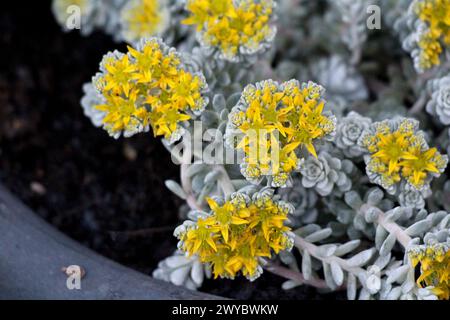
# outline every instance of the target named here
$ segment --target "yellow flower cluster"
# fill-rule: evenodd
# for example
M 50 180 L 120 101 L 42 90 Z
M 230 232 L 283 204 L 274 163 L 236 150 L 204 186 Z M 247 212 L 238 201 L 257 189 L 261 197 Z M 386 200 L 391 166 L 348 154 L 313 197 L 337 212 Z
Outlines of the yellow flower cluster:
M 129 43 L 135 43 L 142 38 L 144 38 L 156 35 L 160 35 L 166 28 L 169 22 L 169 12 L 164 0 L 130 0 L 121 12 L 121 19 L 123 38 Z
M 420 263 L 421 276 L 416 280 L 418 285 L 433 286 L 432 292 L 440 299 L 448 300 L 450 297 L 450 249 L 444 244 L 434 244 L 434 245 L 419 247 L 410 250 L 409 254 L 414 268 Z
M 195 222 L 189 221 L 178 228 L 174 233 L 180 241 L 179 248 L 191 255 L 198 255 L 201 262 L 209 264 L 215 277 L 222 277 L 233 278 L 240 272 L 249 279 L 256 279 L 261 273 L 260 258 L 265 257 L 270 258 L 273 250 L 277 255 L 281 250 L 290 250 L 292 246 L 292 241 L 287 233 L 290 229 L 283 224 L 293 209 L 290 205 L 281 201 L 276 201 L 272 199 L 273 190 L 266 190 L 256 194 L 251 198 L 241 193 L 232 194 L 231 200 L 225 202 L 207 199 L 211 212 Z
M 202 44 L 219 49 L 225 59 L 230 60 L 235 60 L 240 53 L 245 54 L 252 54 L 258 51 L 271 42 L 275 34 L 275 29 L 269 24 L 274 8 L 274 0 L 239 0 L 235 1 L 231 0 L 187 0 L 186 9 L 191 15 L 183 21 L 184 24 L 196 26 L 199 37 Z
M 112 136 L 117 137 L 121 135 L 128 136 L 144 131 L 151 125 L 155 136 L 163 136 L 171 142 L 178 140 L 184 132 L 181 123 L 188 120 L 203 110 L 208 101 L 206 97 L 202 97 L 202 92 L 207 89 L 207 85 L 202 75 L 192 73 L 186 70 L 179 56 L 174 49 L 169 49 L 160 39 L 152 38 L 148 40 L 142 40 L 136 49 L 128 46 L 128 54 L 122 54 L 116 51 L 105 56 L 101 64 L 101 72 L 94 77 L 93 83 L 102 98 L 103 103 L 95 106 L 96 109 L 104 113 L 103 126 Z
M 415 11 L 419 19 L 426 24 L 428 28 L 421 36 L 418 44 L 421 50 L 419 61 L 421 68 L 427 69 L 440 64 L 440 54 L 443 52 L 442 43 L 446 46 L 450 45 L 450 1 L 446 0 L 425 0 L 417 2 L 415 7 Z
M 313 142 L 332 133 L 335 128 L 335 117 L 325 115 L 323 111 L 325 102 L 322 98 L 323 88 L 311 82 L 300 85 L 297 80 L 291 80 L 280 85 L 276 81 L 268 80 L 253 85 L 249 85 L 244 89 L 240 101 L 230 114 L 230 126 L 233 130 L 244 134 L 243 139 L 235 146 L 244 151 L 245 157 L 242 172 L 245 177 L 251 181 L 257 181 L 264 176 L 272 176 L 272 186 L 279 187 L 285 185 L 292 171 L 296 170 L 299 165 L 298 151 L 303 148 L 317 158 L 316 151 Z
M 417 189 L 421 189 L 425 184 L 430 175 L 440 175 L 444 170 L 447 164 L 447 157 L 440 154 L 436 148 L 429 148 L 421 132 L 417 132 L 418 125 L 416 121 L 409 119 L 404 119 L 395 124 L 393 122 L 385 121 L 374 124 L 374 131 L 363 135 L 361 142 L 362 146 L 366 148 L 371 155 L 367 164 L 368 175 L 375 174 L 381 178 L 380 184 L 387 189 L 399 182 L 404 178 L 408 183 Z

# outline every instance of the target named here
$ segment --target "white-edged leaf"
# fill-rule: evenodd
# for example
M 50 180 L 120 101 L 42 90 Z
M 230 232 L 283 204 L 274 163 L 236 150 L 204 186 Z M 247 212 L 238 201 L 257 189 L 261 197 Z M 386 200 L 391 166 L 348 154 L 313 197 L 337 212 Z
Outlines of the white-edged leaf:
M 373 248 L 362 251 L 351 258 L 347 260 L 347 262 L 350 266 L 355 267 L 360 267 L 368 263 L 373 256 L 376 250 Z
M 431 225 L 430 221 L 426 219 L 426 220 L 419 221 L 415 223 L 409 227 L 405 230 L 405 233 L 412 237 L 417 236 L 429 230 L 431 226 Z
M 282 285 L 282 289 L 285 290 L 290 290 L 299 286 L 300 285 L 299 283 L 292 280 L 287 280 L 289 281 L 285 281 Z
M 330 263 L 331 270 L 331 274 L 332 272 L 333 279 L 336 284 L 336 285 L 341 286 L 343 283 L 344 277 L 344 273 L 342 269 L 339 264 L 335 261 L 334 261 Z
M 302 227 L 295 230 L 294 233 L 299 236 L 301 237 L 305 237 L 311 234 L 320 230 L 321 230 L 321 227 L 315 224 L 309 224 L 307 225 Z
M 312 268 L 311 257 L 308 252 L 304 251 L 302 255 L 302 271 L 303 275 L 306 280 L 310 280 L 312 275 Z
M 323 270 L 325 281 L 327 285 L 330 289 L 335 290 L 337 287 L 337 285 L 334 280 L 332 274 L 330 265 L 326 263 L 323 263 Z
M 374 265 L 378 267 L 381 270 L 383 270 L 389 263 L 391 259 L 391 253 L 389 253 L 383 256 L 380 255 L 376 260 L 374 263 Z
M 400 298 L 402 291 L 401 287 L 394 287 L 388 294 L 386 299 L 389 300 L 398 300 Z
M 186 173 L 189 178 L 191 178 L 199 173 L 204 171 L 208 169 L 207 165 L 200 163 L 194 163 L 187 168 Z
M 217 170 L 215 170 L 210 172 L 205 176 L 204 181 L 205 184 L 212 184 L 214 183 L 220 178 L 221 172 Z
M 354 240 L 353 240 L 339 246 L 338 247 L 335 252 L 334 255 L 337 256 L 342 256 L 347 254 L 351 252 L 356 249 L 360 245 L 361 241 L 358 239 Z
M 181 198 L 181 199 L 186 200 L 187 196 L 182 187 L 176 182 L 172 180 L 166 180 L 165 183 L 166 187 L 176 195 Z
M 367 195 L 367 204 L 376 206 L 384 197 L 384 192 L 379 188 L 377 187 L 370 190 Z
M 170 268 L 177 268 L 181 266 L 188 265 L 189 263 L 189 262 L 185 256 L 181 255 L 174 255 L 165 259 L 165 261 L 166 265 Z
M 380 249 L 382 245 L 389 233 L 385 230 L 383 226 L 379 225 L 378 225 L 376 229 L 375 238 L 375 245 L 377 249 Z
M 214 109 L 214 110 L 219 111 L 224 110 L 222 109 L 226 108 L 226 101 L 223 95 L 221 94 L 215 94 L 212 101 L 212 105 Z
M 312 243 L 317 242 L 324 240 L 329 237 L 332 233 L 332 229 L 330 228 L 327 228 L 320 230 L 313 233 L 304 238 L 305 240 Z
M 390 253 L 395 244 L 397 240 L 395 234 L 392 233 L 391 235 L 390 233 L 381 246 L 379 251 L 381 256 L 384 256 Z
M 348 275 L 347 282 L 347 296 L 348 300 L 354 300 L 356 299 L 357 283 L 356 277 L 354 275 L 349 273 Z
M 194 262 L 191 269 L 191 278 L 193 281 L 197 286 L 201 286 L 203 282 L 204 278 L 204 274 L 203 267 L 202 263 L 198 261 L 194 261 Z
M 187 267 L 183 267 L 175 269 L 170 275 L 170 281 L 174 284 L 178 286 L 184 285 L 183 284 L 188 276 L 191 269 L 190 266 L 185 266 Z
M 404 265 L 400 267 L 393 270 L 388 273 L 388 276 L 386 281 L 389 283 L 392 283 L 396 282 L 401 283 L 406 278 L 407 274 L 411 267 L 408 265 Z
M 371 293 L 370 295 L 370 293 L 367 289 L 363 288 L 360 291 L 358 299 L 361 300 L 370 300 Z

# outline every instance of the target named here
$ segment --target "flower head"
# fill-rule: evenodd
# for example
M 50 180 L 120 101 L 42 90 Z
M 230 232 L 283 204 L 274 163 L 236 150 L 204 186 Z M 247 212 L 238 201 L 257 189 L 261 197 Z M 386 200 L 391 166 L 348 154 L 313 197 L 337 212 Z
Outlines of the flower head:
M 250 279 L 254 279 L 262 273 L 259 258 L 272 256 L 272 252 L 278 253 L 282 250 L 286 250 L 292 248 L 292 241 L 288 235 L 289 227 L 283 226 L 288 214 L 293 212 L 293 207 L 282 201 L 273 200 L 273 190 L 266 189 L 254 194 L 252 198 L 243 193 L 234 193 L 229 201 L 209 198 L 207 199 L 211 212 L 203 214 L 204 218 L 200 218 L 195 222 L 187 221 L 174 232 L 180 241 L 178 247 L 189 255 L 199 255 L 200 261 L 211 266 L 215 278 L 220 277 L 234 278 L 239 272 Z
M 169 22 L 169 11 L 165 1 L 157 0 L 131 0 L 122 8 L 120 17 L 122 26 L 122 34 L 124 39 L 129 43 L 136 43 L 142 38 L 158 35 L 161 35 L 167 27 Z
M 441 299 L 446 299 L 447 301 L 450 297 L 450 249 L 448 245 L 443 243 L 438 243 L 427 245 L 415 247 L 409 250 L 409 256 L 414 267 L 420 264 L 420 268 L 421 274 L 417 280 L 417 284 L 421 287 L 424 285 L 433 287 L 432 292 Z
M 411 4 L 410 11 L 416 16 L 419 21 L 420 22 L 413 25 L 417 28 L 414 38 L 417 42 L 418 52 L 413 54 L 418 57 L 416 62 L 419 70 L 425 70 L 440 64 L 440 56 L 443 51 L 443 47 L 450 45 L 450 2 L 446 0 L 417 0 Z
M 176 51 L 167 47 L 163 42 L 155 38 L 147 40 L 143 40 L 136 48 L 129 47 L 127 55 L 116 51 L 108 54 L 102 59 L 101 70 L 93 79 L 93 85 L 97 95 L 96 99 L 83 99 L 84 102 L 97 101 L 95 105 L 83 106 L 86 114 L 95 114 L 98 122 L 98 113 L 86 111 L 90 108 L 102 112 L 102 124 L 111 136 L 118 137 L 122 134 L 127 137 L 139 132 L 148 131 L 151 125 L 155 136 L 162 136 L 171 142 L 178 140 L 184 131 L 182 124 L 201 112 L 209 100 L 203 94 L 208 87 L 202 74 L 189 71 Z
M 300 85 L 298 81 L 293 80 L 280 84 L 270 79 L 253 85 L 248 85 L 244 90 L 238 105 L 234 107 L 230 115 L 227 131 L 227 139 L 229 144 L 244 151 L 245 158 L 240 171 L 249 181 L 257 181 L 265 176 L 271 176 L 273 186 L 284 186 L 289 178 L 291 172 L 299 168 L 300 163 L 299 152 L 303 149 L 317 157 L 316 151 L 313 142 L 329 135 L 334 131 L 335 125 L 334 117 L 325 115 L 323 111 L 325 102 L 322 98 L 323 88 L 311 82 Z M 241 139 L 236 145 L 233 141 L 229 141 L 236 133 Z
M 239 54 L 253 54 L 267 47 L 273 39 L 275 34 L 275 28 L 270 25 L 270 20 L 272 16 L 275 5 L 274 0 L 239 0 L 235 1 L 231 0 L 186 0 L 186 9 L 191 15 L 183 21 L 184 24 L 195 25 L 198 33 L 198 38 L 203 45 L 217 49 L 221 53 L 220 56 L 231 61 L 238 60 Z
M 433 176 L 439 176 L 444 170 L 448 161 L 447 157 L 440 154 L 436 148 L 430 148 L 426 142 L 422 132 L 418 131 L 418 122 L 411 119 L 396 119 L 394 120 L 387 120 L 373 124 L 361 137 L 359 142 L 366 150 L 370 154 L 366 157 L 367 171 L 368 175 L 375 183 L 379 184 L 389 191 L 393 193 L 396 185 L 403 180 L 418 190 L 422 190 Z

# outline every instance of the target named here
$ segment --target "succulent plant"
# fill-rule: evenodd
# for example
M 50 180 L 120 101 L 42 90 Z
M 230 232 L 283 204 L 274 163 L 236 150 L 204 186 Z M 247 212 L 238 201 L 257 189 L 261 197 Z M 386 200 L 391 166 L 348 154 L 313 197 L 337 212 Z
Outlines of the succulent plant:
M 128 53 L 112 52 L 103 57 L 99 72 L 83 89 L 82 108 L 95 126 L 105 128 L 114 138 L 152 131 L 162 142 L 180 168 L 180 181 L 166 181 L 167 187 L 187 203 L 180 210 L 181 222 L 174 234 L 178 241 L 178 250 L 159 264 L 154 277 L 193 289 L 199 289 L 205 276 L 232 278 L 243 276 L 252 281 L 269 271 L 287 279 L 282 287 L 288 291 L 302 285 L 314 286 L 321 291 L 346 289 L 348 299 L 405 299 L 424 300 L 449 299 L 450 184 L 446 168 L 449 154 L 450 92 L 447 57 L 450 3 L 443 0 L 321 1 L 256 0 L 228 1 L 193 0 L 161 2 L 167 9 L 161 19 L 152 30 L 172 44 L 174 49 L 152 35 L 126 32 L 133 25 L 139 30 L 141 19 L 123 13 L 144 2 L 132 1 L 128 3 L 99 1 L 94 5 L 86 0 L 81 23 L 85 34 L 97 29 L 120 35 L 117 40 L 129 42 Z M 367 27 L 368 5 L 379 5 L 386 13 L 383 17 L 386 28 L 374 32 Z M 56 19 L 63 25 L 65 19 L 63 1 L 54 1 Z M 120 22 L 120 11 L 129 23 Z

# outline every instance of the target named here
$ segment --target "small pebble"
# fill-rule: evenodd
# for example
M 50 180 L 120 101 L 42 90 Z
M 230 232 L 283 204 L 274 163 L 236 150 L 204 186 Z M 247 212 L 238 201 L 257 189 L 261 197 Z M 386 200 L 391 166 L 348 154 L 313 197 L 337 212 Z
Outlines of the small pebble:
M 130 161 L 134 161 L 136 160 L 138 155 L 137 151 L 134 147 L 127 143 L 125 143 L 123 149 L 123 153 L 126 159 Z
M 40 196 L 41 196 L 45 195 L 47 191 L 46 189 L 41 183 L 37 182 L 33 181 L 35 182 L 31 182 L 30 187 L 31 191 L 36 194 Z

